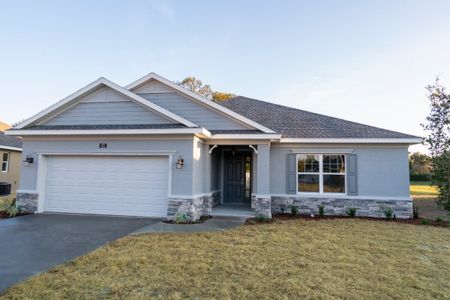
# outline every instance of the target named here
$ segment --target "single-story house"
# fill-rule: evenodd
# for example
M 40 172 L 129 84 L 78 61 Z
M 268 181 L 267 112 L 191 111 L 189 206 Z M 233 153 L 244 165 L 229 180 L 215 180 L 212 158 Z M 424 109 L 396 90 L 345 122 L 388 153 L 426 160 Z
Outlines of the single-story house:
M 385 209 L 390 208 L 398 218 L 410 218 L 412 214 L 412 203 L 409 192 L 408 145 L 421 143 L 422 138 L 244 97 L 238 97 L 219 103 L 209 100 L 178 85 L 153 72 L 123 87 L 104 78 L 100 78 L 8 131 L 10 135 L 22 136 L 23 140 L 23 161 L 18 202 L 28 212 L 48 212 L 142 216 L 171 218 L 183 212 L 193 220 L 209 214 L 218 206 L 241 207 L 269 217 L 273 212 L 288 211 L 291 205 L 298 206 L 300 213 L 316 213 L 320 205 L 324 206 L 326 214 L 343 215 L 348 208 L 357 208 L 357 215 L 380 217 Z
M 22 142 L 20 138 L 5 135 L 3 131 L 9 128 L 9 127 L 6 123 L 0 122 L 0 157 L 1 161 L 0 176 L 0 195 L 5 195 L 9 193 L 15 194 L 17 189 L 19 185 L 22 150 Z

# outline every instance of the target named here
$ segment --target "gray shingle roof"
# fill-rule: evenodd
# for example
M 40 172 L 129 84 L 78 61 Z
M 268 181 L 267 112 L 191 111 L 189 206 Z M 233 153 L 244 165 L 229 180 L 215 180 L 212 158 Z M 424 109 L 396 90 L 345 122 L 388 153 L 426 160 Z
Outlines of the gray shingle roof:
M 3 132 L 0 132 L 0 149 L 2 149 L 2 146 L 20 148 L 22 148 L 22 140 L 19 138 L 14 137 L 5 135 Z
M 23 129 L 30 130 L 92 130 L 113 129 L 162 129 L 181 128 L 185 128 L 186 126 L 182 124 L 136 124 L 110 125 L 104 124 L 106 125 L 44 125 L 28 126 Z
M 227 108 L 279 133 L 285 138 L 389 138 L 419 138 L 416 136 L 410 135 L 379 128 L 315 113 L 275 104 L 259 100 L 239 96 L 222 102 L 216 102 Z

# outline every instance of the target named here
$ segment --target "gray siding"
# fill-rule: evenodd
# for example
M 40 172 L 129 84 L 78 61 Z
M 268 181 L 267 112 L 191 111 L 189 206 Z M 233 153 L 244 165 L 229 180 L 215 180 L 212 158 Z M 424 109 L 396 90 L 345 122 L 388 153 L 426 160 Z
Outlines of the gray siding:
M 124 140 L 103 138 L 99 137 L 99 139 L 85 140 L 67 140 L 59 138 L 58 140 L 34 140 L 32 141 L 24 140 L 23 149 L 23 154 L 33 153 L 35 157 L 35 163 L 27 167 L 23 163 L 21 167 L 21 173 L 20 190 L 36 190 L 36 183 L 38 166 L 39 162 L 37 156 L 42 153 L 73 153 L 92 152 L 125 151 L 176 150 L 172 167 L 172 193 L 179 195 L 191 195 L 193 184 L 193 140 L 168 141 L 160 140 L 134 140 L 124 137 Z M 175 161 L 180 154 L 184 158 L 185 164 L 183 169 L 175 169 Z M 100 142 L 109 144 L 107 150 L 97 148 Z
M 357 184 L 358 196 L 391 197 L 409 197 L 409 178 L 408 155 L 408 150 L 407 146 L 402 147 L 394 146 L 376 146 L 370 147 L 358 145 L 347 145 L 340 148 L 349 149 L 353 149 L 357 157 Z M 314 147 L 316 149 L 324 146 L 298 145 L 292 145 L 292 147 L 280 147 L 275 144 L 271 147 L 270 184 L 271 194 L 286 194 L 286 179 L 287 175 L 286 164 L 286 156 L 292 148 L 298 149 Z M 336 145 L 330 145 L 328 149 L 337 149 Z
M 88 102 L 80 103 L 49 120 L 41 125 L 95 125 L 118 124 L 171 124 L 177 123 L 164 117 L 157 113 L 153 112 L 142 106 L 131 101 L 113 101 L 109 102 Z
M 232 130 L 239 130 L 252 129 L 241 124 L 213 110 L 191 100 L 177 93 L 141 93 L 140 96 L 194 123 L 209 130 L 223 130 L 227 129 Z

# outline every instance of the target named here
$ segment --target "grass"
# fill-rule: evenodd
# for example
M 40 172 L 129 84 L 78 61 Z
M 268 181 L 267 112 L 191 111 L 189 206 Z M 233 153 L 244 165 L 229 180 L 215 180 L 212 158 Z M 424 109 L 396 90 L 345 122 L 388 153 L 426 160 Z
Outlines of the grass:
M 438 191 L 436 187 L 435 186 L 431 186 L 429 182 L 411 182 L 410 188 L 410 192 L 412 196 L 434 196 L 438 195 Z
M 153 234 L 126 237 L 71 262 L 34 277 L 6 291 L 3 297 L 7 299 L 100 299 L 111 298 L 152 299 L 205 299 L 209 298 L 242 299 L 290 299 L 294 298 L 317 299 L 341 298 L 350 299 L 447 299 L 450 294 L 450 229 L 353 219 L 349 220 L 336 219 L 332 220 L 302 220 L 278 221 L 270 224 L 247 226 L 224 232 L 187 234 Z

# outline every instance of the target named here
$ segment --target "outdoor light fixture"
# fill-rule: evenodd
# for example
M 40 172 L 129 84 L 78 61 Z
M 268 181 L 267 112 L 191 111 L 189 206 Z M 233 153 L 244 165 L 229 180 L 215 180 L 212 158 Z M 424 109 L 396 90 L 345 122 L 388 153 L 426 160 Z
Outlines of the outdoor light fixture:
M 24 161 L 26 166 L 30 166 L 28 165 L 33 164 L 34 160 L 33 156 L 30 154 L 28 154 L 25 159 Z
M 184 165 L 184 158 L 183 160 L 182 156 L 179 156 L 176 163 L 176 168 L 178 169 L 182 169 Z

